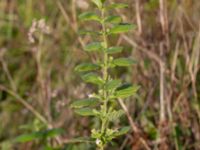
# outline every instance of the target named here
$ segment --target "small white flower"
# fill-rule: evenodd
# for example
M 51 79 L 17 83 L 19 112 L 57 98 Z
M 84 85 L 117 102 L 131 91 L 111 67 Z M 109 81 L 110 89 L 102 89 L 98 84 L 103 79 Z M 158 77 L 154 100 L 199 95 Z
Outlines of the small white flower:
M 88 97 L 91 98 L 95 96 L 93 94 L 89 94 Z
M 100 139 L 96 139 L 96 144 L 99 145 L 101 144 L 101 140 Z

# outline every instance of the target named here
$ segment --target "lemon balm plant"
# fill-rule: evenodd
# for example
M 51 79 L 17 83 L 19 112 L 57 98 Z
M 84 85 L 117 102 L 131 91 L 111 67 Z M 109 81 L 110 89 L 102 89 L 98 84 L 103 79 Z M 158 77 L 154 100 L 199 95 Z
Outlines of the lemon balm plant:
M 120 3 L 109 4 L 104 0 L 91 0 L 96 6 L 98 10 L 98 13 L 90 12 L 85 12 L 78 17 L 83 21 L 94 21 L 100 24 L 101 29 L 95 33 L 99 36 L 98 41 L 94 41 L 85 46 L 84 50 L 87 52 L 98 53 L 99 59 L 94 63 L 83 63 L 77 66 L 75 70 L 80 73 L 82 79 L 87 83 L 93 84 L 97 86 L 97 92 L 92 94 L 87 98 L 83 99 L 74 101 L 71 105 L 72 108 L 74 108 L 76 113 L 82 116 L 91 116 L 96 117 L 101 121 L 101 126 L 97 129 L 91 129 L 91 136 L 96 142 L 97 147 L 101 150 L 103 150 L 107 144 L 117 137 L 127 133 L 129 131 L 129 127 L 124 127 L 117 129 L 111 125 L 124 114 L 123 110 L 119 109 L 117 99 L 124 99 L 135 94 L 139 88 L 137 85 L 126 84 L 122 84 L 122 81 L 119 79 L 115 79 L 110 75 L 110 70 L 116 67 L 126 67 L 130 66 L 135 62 L 129 58 L 114 58 L 112 55 L 123 51 L 123 47 L 117 46 L 113 46 L 109 45 L 108 37 L 114 34 L 118 34 L 131 31 L 135 26 L 131 24 L 126 23 L 122 23 L 122 20 L 120 16 L 112 15 L 108 15 L 112 9 L 121 8 L 126 8 L 128 5 Z M 94 32 L 90 31 L 86 34 L 93 34 Z

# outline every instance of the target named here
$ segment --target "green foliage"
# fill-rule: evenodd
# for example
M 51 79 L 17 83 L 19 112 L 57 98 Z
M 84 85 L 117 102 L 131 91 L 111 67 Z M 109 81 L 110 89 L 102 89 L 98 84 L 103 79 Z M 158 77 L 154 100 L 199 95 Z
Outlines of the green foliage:
M 17 137 L 14 141 L 16 142 L 23 143 L 35 140 L 43 139 L 52 138 L 61 134 L 64 133 L 64 130 L 57 128 L 59 129 L 53 129 L 41 131 L 31 133 L 27 134 L 24 134 Z
M 85 82 L 90 83 L 97 84 L 98 85 L 102 85 L 104 82 L 102 78 L 96 74 L 94 73 L 88 73 L 84 75 L 83 74 L 82 78 Z
M 84 13 L 80 15 L 79 14 L 79 19 L 85 21 L 89 20 L 88 21 L 94 20 L 92 21 L 97 21 L 101 22 L 101 20 L 99 16 L 92 12 L 86 12 Z
M 129 131 L 129 127 L 123 127 L 120 129 L 111 129 L 111 123 L 116 121 L 124 115 L 124 110 L 118 109 L 116 100 L 119 98 L 126 98 L 135 94 L 139 88 L 138 86 L 128 84 L 124 85 L 120 79 L 113 79 L 109 74 L 109 70 L 114 67 L 127 67 L 132 65 L 136 62 L 129 58 L 114 58 L 110 55 L 122 52 L 123 47 L 119 46 L 109 46 L 108 40 L 108 36 L 112 34 L 119 34 L 129 32 L 135 28 L 135 25 L 124 23 L 120 23 L 122 22 L 122 18 L 118 16 L 107 16 L 109 9 L 122 8 L 128 7 L 126 4 L 104 4 L 106 0 L 92 0 L 99 10 L 101 14 L 100 16 L 95 13 L 91 12 L 87 12 L 80 15 L 79 18 L 84 21 L 98 21 L 102 27 L 102 31 L 94 31 L 100 33 L 99 42 L 92 42 L 84 47 L 84 50 L 88 52 L 98 52 L 100 55 L 98 64 L 89 63 L 85 63 L 78 65 L 75 69 L 76 71 L 81 73 L 81 77 L 85 82 L 94 84 L 98 86 L 98 91 L 89 98 L 81 100 L 74 101 L 70 106 L 75 109 L 75 113 L 76 113 L 82 116 L 93 116 L 98 118 L 101 122 L 101 127 L 98 129 L 92 129 L 92 133 L 91 137 L 96 140 L 96 144 L 101 150 L 110 142 L 115 138 L 122 135 L 127 133 Z
M 139 128 L 144 132 L 147 143 L 151 147 L 156 147 L 160 138 L 162 138 L 159 117 L 160 110 L 159 97 L 162 93 L 159 84 L 160 72 L 158 62 L 165 64 L 164 70 L 164 99 L 169 107 L 165 108 L 166 120 L 167 123 L 165 127 L 170 129 L 163 142 L 167 144 L 169 149 L 174 149 L 178 150 L 185 149 L 199 149 L 200 142 L 199 137 L 200 117 L 200 78 L 199 55 L 195 55 L 199 52 L 199 28 L 198 28 L 200 13 L 199 14 L 200 1 L 185 1 L 171 0 L 163 5 L 168 13 L 166 20 L 169 24 L 169 35 L 166 31 L 167 39 L 161 32 L 160 18 L 154 16 L 159 12 L 161 4 L 159 0 L 146 0 L 140 1 L 140 7 L 142 23 L 141 33 L 135 35 L 129 32 L 130 38 L 121 38 L 117 41 L 117 35 L 109 36 L 109 29 L 123 22 L 124 15 L 127 20 L 135 21 L 133 15 L 134 2 L 130 0 L 103 1 L 105 10 L 105 20 L 97 10 L 92 10 L 94 6 L 90 0 L 62 1 L 54 1 L 48 0 L 44 1 L 32 0 L 1 0 L 0 5 L 1 10 L 0 15 L 1 20 L 0 27 L 0 87 L 0 150 L 28 149 L 42 150 L 55 148 L 61 150 L 96 150 L 95 145 L 95 138 L 92 143 L 84 140 L 73 140 L 71 139 L 75 132 L 81 135 L 88 135 L 90 128 L 100 129 L 101 125 L 101 118 L 106 117 L 106 113 L 101 116 L 99 114 L 104 101 L 102 88 L 104 85 L 96 87 L 90 85 L 85 88 L 76 77 L 79 72 L 82 75 L 91 72 L 95 72 L 102 78 L 102 70 L 104 63 L 100 60 L 103 58 L 102 53 L 105 52 L 109 55 L 108 60 L 108 77 L 108 82 L 104 83 L 109 95 L 109 99 L 107 112 L 118 111 L 119 107 L 115 96 L 115 92 L 118 87 L 125 82 L 133 80 L 142 85 L 141 95 L 136 95 L 137 102 L 130 99 L 125 102 L 132 110 L 130 115 L 136 114 L 136 122 Z M 65 142 L 67 136 L 67 144 L 63 144 L 58 148 L 57 138 L 35 140 L 28 143 L 13 143 L 12 139 L 17 136 L 47 129 L 48 124 L 65 128 L 65 133 L 59 138 Z M 28 40 L 29 29 L 34 20 L 42 19 L 46 20 L 51 32 L 50 36 L 45 36 L 44 41 L 40 46 L 38 45 L 40 32 L 37 31 L 35 44 L 30 44 Z M 103 34 L 101 24 L 103 20 L 105 24 L 109 43 L 106 49 L 102 49 L 91 53 L 78 50 L 82 47 L 85 42 L 89 43 L 98 41 L 105 45 L 100 38 Z M 119 67 L 113 64 L 113 60 L 126 56 L 133 58 L 135 53 L 139 57 L 140 65 L 136 65 L 138 70 L 127 69 L 126 67 Z M 77 119 L 81 119 L 86 117 L 74 117 L 70 111 L 89 107 L 97 111 L 99 115 L 81 121 L 87 121 L 87 128 L 80 123 L 77 124 Z M 94 99 L 95 104 L 74 107 L 70 110 L 66 110 L 71 98 L 74 103 L 73 97 L 87 99 L 87 94 L 91 97 L 99 100 Z M 118 130 L 115 128 L 125 125 L 129 125 L 124 114 L 121 117 L 105 126 L 111 129 Z M 122 146 L 125 136 L 110 143 L 107 149 L 111 150 L 115 150 Z M 81 70 L 76 70 L 76 75 L 72 69 L 73 66 L 83 62 L 88 63 L 91 56 L 92 62 L 96 66 L 82 66 Z M 76 17 L 83 12 L 87 13 L 92 12 L 97 15 L 89 15 L 90 19 L 84 18 L 77 22 Z M 135 149 L 130 138 L 123 149 L 128 150 Z M 39 51 L 38 46 L 42 49 L 41 63 L 37 64 L 36 56 Z M 117 46 L 125 46 L 123 54 L 119 51 L 108 49 Z M 34 113 L 25 105 L 19 102 L 21 96 L 27 104 L 33 107 Z M 41 65 L 43 77 L 41 87 L 38 74 Z M 128 2 L 125 6 L 111 3 L 109 2 Z M 2 86 L 17 95 L 17 97 L 12 95 L 6 90 L 1 89 Z M 76 32 L 77 30 L 77 25 L 80 25 L 80 34 L 79 38 Z M 120 83 L 112 81 L 119 80 L 120 74 L 124 74 Z M 125 8 L 129 6 L 131 8 L 120 10 L 122 6 Z M 184 13 L 182 17 L 173 13 L 181 14 Z M 70 112 L 68 114 L 63 116 L 66 112 Z M 138 36 L 143 38 L 138 40 Z M 34 111 L 40 115 L 35 115 Z M 137 43 L 131 43 L 131 40 Z M 80 83 L 80 87 L 76 86 Z M 90 90 L 92 94 L 88 93 Z
M 116 9 L 127 8 L 129 6 L 127 4 L 121 3 L 115 3 L 110 5 L 106 8 L 109 9 Z
M 103 134 L 100 130 L 92 129 L 92 133 L 91 137 L 95 139 L 97 139 L 96 142 L 96 143 L 100 148 L 109 141 L 111 141 L 115 138 L 122 135 L 127 134 L 130 129 L 130 127 L 122 127 L 121 129 L 117 130 L 109 129 L 107 128 Z
M 123 48 L 124 47 L 119 47 L 115 46 L 117 47 L 111 47 L 106 50 L 106 53 L 109 54 L 113 54 L 122 52 Z
M 124 113 L 124 111 L 122 110 L 117 110 L 119 111 L 113 110 L 115 111 L 110 111 L 112 112 L 108 113 L 107 117 L 109 121 L 113 122 L 120 118 Z
M 111 90 L 111 91 L 116 89 L 116 88 L 120 86 L 121 82 L 121 80 L 110 80 L 112 81 L 108 81 L 105 85 L 106 90 L 109 90 L 107 91 Z
M 80 109 L 76 109 L 75 112 L 76 113 L 82 116 L 95 116 L 96 114 L 94 110 L 89 108 L 82 108 Z
M 113 59 L 113 63 L 114 65 L 124 67 L 132 65 L 136 62 L 135 61 L 129 58 L 119 58 L 114 60 Z
M 130 32 L 129 31 L 134 29 L 135 27 L 135 25 L 129 24 L 119 24 L 110 29 L 109 34 L 117 34 L 126 32 Z
M 123 135 L 128 133 L 126 132 L 129 132 L 130 128 L 129 126 L 128 126 L 124 127 L 123 127 L 114 135 L 119 136 Z
M 71 106 L 73 108 L 80 108 L 88 106 L 94 106 L 98 104 L 99 102 L 100 101 L 96 98 L 89 98 L 87 99 L 77 100 L 72 103 Z
M 121 23 L 122 19 L 120 16 L 109 16 L 105 19 L 105 23 L 110 23 L 114 24 Z
M 100 68 L 100 66 L 96 64 L 88 63 L 83 63 L 79 65 L 75 68 L 75 71 L 80 72 L 84 72 L 96 70 Z
M 138 91 L 139 87 L 140 86 L 135 85 L 125 84 L 121 86 L 122 87 L 117 88 L 115 94 L 117 98 L 126 98 L 133 95 Z
M 84 50 L 89 52 L 94 51 L 98 51 L 102 49 L 103 48 L 101 43 L 99 42 L 94 42 L 92 43 L 91 43 L 85 46 Z

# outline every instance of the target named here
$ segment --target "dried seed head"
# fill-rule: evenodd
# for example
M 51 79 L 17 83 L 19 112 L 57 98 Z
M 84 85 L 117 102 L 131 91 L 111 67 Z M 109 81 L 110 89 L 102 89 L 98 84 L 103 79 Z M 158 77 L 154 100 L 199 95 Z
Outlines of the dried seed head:
M 49 34 L 50 33 L 50 29 L 46 24 L 44 19 L 40 19 L 38 22 L 38 28 L 41 32 L 45 34 Z
M 37 31 L 39 34 L 50 34 L 50 30 L 49 26 L 47 26 L 44 19 L 42 19 L 38 20 L 38 21 L 34 19 L 28 33 L 28 38 L 30 42 L 31 43 L 35 43 L 35 37 L 36 39 L 35 35 Z
M 28 38 L 30 42 L 31 43 L 35 43 L 34 32 L 35 34 L 36 30 L 37 26 L 36 28 L 37 24 L 36 20 L 33 20 L 32 26 L 30 28 L 28 34 Z

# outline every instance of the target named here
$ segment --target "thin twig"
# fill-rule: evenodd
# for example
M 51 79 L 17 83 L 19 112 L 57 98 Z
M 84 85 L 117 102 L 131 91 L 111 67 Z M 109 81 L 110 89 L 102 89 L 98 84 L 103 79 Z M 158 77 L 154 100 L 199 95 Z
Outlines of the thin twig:
M 0 61 L 2 65 L 4 71 L 10 83 L 11 87 L 15 92 L 16 90 L 16 86 L 11 75 L 6 62 L 4 61 L 3 56 L 0 58 Z
M 160 8 L 160 20 L 162 28 L 162 31 L 164 35 L 168 32 L 168 24 L 167 13 L 166 4 L 166 0 L 159 0 L 160 6 L 159 4 Z
M 164 97 L 165 99 L 164 94 L 164 77 L 165 79 L 164 74 L 165 68 L 164 64 L 160 64 L 159 68 L 160 66 L 160 122 L 161 124 L 164 120 L 165 121 L 166 118 L 165 113 L 165 102 Z M 161 58 L 163 54 L 163 43 L 160 44 L 160 48 Z
M 140 0 L 135 0 L 135 4 L 136 14 L 136 18 L 137 22 L 138 30 L 139 35 L 142 34 L 142 24 L 141 19 L 140 6 Z
M 77 32 L 77 25 L 75 25 L 71 23 L 69 22 L 71 22 L 70 19 L 70 18 L 66 12 L 60 1 L 61 0 L 56 0 L 56 3 L 62 14 L 67 23 L 69 23 L 72 29 L 76 34 Z M 80 44 L 81 44 L 82 48 L 84 48 L 85 44 L 82 38 L 78 36 L 79 37 L 77 37 Z
M 30 111 L 41 121 L 45 124 L 49 126 L 50 126 L 46 119 L 38 112 L 36 112 L 38 111 L 34 109 L 30 104 L 26 102 L 26 100 L 21 97 L 16 93 L 13 91 L 9 89 L 4 86 L 0 85 L 0 90 L 5 91 L 12 96 L 16 98 L 16 100 L 26 107 L 29 111 Z
M 159 64 L 163 64 L 164 62 L 163 61 L 157 54 L 150 51 L 146 48 L 138 45 L 134 40 L 129 37 L 125 35 L 122 35 L 122 38 L 134 47 L 142 51 L 146 54 L 152 59 Z
M 122 100 L 120 99 L 118 99 L 119 102 L 121 106 L 125 112 L 131 126 L 131 127 L 136 134 L 140 133 L 139 129 L 138 128 L 135 124 L 126 106 Z M 151 150 L 151 149 L 148 145 L 146 141 L 141 137 L 139 137 L 140 142 L 144 145 L 147 150 Z
M 46 126 L 50 129 L 54 128 L 52 127 L 54 126 L 49 123 L 48 122 L 43 116 L 28 103 L 27 103 L 25 99 L 24 99 L 16 93 L 13 91 L 1 85 L 0 86 L 0 90 L 6 91 L 7 93 L 16 98 L 16 100 L 24 106 L 31 112 L 42 122 L 46 125 L 48 125 Z M 55 138 L 59 145 L 63 144 L 62 143 L 61 137 L 58 136 L 56 137 Z

